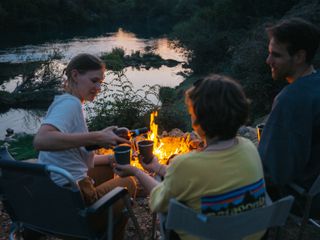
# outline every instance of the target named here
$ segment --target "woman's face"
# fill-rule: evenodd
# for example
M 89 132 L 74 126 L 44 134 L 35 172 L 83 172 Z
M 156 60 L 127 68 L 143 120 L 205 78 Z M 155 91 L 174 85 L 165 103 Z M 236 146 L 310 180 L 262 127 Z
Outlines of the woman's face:
M 84 72 L 86 73 L 81 73 L 77 70 L 75 69 L 71 71 L 71 73 L 75 84 L 75 88 L 73 94 L 74 94 L 79 98 L 81 102 L 88 101 L 93 101 L 97 95 L 101 90 L 101 85 L 104 80 L 104 74 L 105 70 L 104 69 L 96 70 L 91 70 Z

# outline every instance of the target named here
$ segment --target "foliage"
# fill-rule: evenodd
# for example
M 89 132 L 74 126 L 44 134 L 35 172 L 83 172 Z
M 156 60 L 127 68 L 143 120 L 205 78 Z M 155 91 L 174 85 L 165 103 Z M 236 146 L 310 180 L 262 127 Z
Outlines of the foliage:
M 123 0 L 119 1 L 113 0 L 48 0 L 35 0 L 31 1 L 17 0 L 2 0 L 0 4 L 0 30 L 10 31 L 21 30 L 28 30 L 36 32 L 45 31 L 49 29 L 58 31 L 78 28 L 81 29 L 85 26 L 102 26 L 115 23 L 115 22 L 128 24 L 135 23 L 142 23 L 146 25 L 155 23 L 155 26 L 171 25 L 177 15 L 181 20 L 184 16 L 181 6 L 176 8 L 180 1 L 178 0 L 155 0 L 151 2 L 144 0 Z M 188 3 L 193 1 L 184 1 Z M 191 10 L 189 7 L 189 15 Z
M 174 88 L 166 87 L 161 87 L 159 91 L 159 98 L 162 103 L 162 105 L 167 105 L 171 104 L 175 102 L 177 98 L 177 94 Z
M 42 90 L 49 89 L 59 89 L 61 86 L 62 72 L 60 66 L 56 60 L 62 59 L 62 52 L 58 49 L 52 49 L 52 53 L 51 51 L 46 61 L 41 61 L 39 67 L 29 72 L 22 76 L 22 81 L 16 88 L 13 92 L 15 93 L 20 92 L 29 92 Z
M 7 144 L 8 146 L 9 144 L 8 149 L 11 155 L 17 160 L 23 160 L 33 158 L 37 158 L 38 154 L 36 150 L 34 149 L 33 144 L 33 140 L 34 136 L 33 135 L 25 134 L 17 134 L 19 135 L 14 136 L 13 140 L 8 143 L 4 143 L 4 141 L 0 141 L 0 145 Z
M 187 112 L 184 104 L 180 104 L 179 102 L 175 102 L 177 103 L 167 105 L 163 105 L 159 111 L 156 121 L 159 127 L 159 132 L 165 131 L 163 130 L 169 131 L 175 128 L 177 128 L 183 131 L 190 131 L 191 129 L 190 119 Z
M 191 130 L 190 129 L 189 117 L 185 107 L 184 101 L 178 101 L 178 94 L 177 96 L 178 91 L 176 89 L 168 87 L 161 87 L 159 91 L 159 98 L 162 104 L 157 117 L 156 122 L 159 126 L 160 132 L 164 130 L 169 131 L 174 128 L 178 128 L 183 131 Z M 184 97 L 180 98 L 184 100 Z
M 107 69 L 114 71 L 121 71 L 125 67 L 124 60 L 124 56 L 125 54 L 124 49 L 120 48 L 113 48 L 111 52 L 109 53 L 105 53 L 101 55 L 101 58 L 105 63 L 107 67 Z
M 89 118 L 88 125 L 91 130 L 95 130 L 102 129 L 107 126 L 124 126 L 131 129 L 150 125 L 148 118 L 151 112 L 159 107 L 158 105 L 151 102 L 150 97 L 154 97 L 158 98 L 159 85 L 152 86 L 144 85 L 142 89 L 134 90 L 133 85 L 126 77 L 123 71 L 118 71 L 116 72 L 107 72 L 111 75 L 115 75 L 112 81 L 104 83 L 103 92 L 93 103 L 93 105 L 88 105 L 87 110 L 89 114 Z
M 107 69 L 118 72 L 123 70 L 126 67 L 132 67 L 137 69 L 144 68 L 148 69 L 151 68 L 159 68 L 163 65 L 170 67 L 176 66 L 179 62 L 175 60 L 169 59 L 165 60 L 159 55 L 155 53 L 150 49 L 147 46 L 144 52 L 142 52 L 139 50 L 132 52 L 131 55 L 125 55 L 125 52 L 123 48 L 113 48 L 111 52 L 109 52 L 102 54 L 101 59 L 106 63 Z
M 53 0 L 36 0 L 32 1 L 14 0 L 2 0 L 0 4 L 0 30 L 7 31 L 14 31 L 25 28 L 34 31 L 41 31 L 47 29 L 83 28 L 85 26 L 94 26 L 117 25 L 116 23 L 127 26 L 133 23 L 143 24 L 143 30 L 149 30 L 151 24 L 162 26 L 166 25 L 173 29 L 171 37 L 175 39 L 177 46 L 188 49 L 187 56 L 189 65 L 195 75 L 204 75 L 211 72 L 222 73 L 232 76 L 240 81 L 252 103 L 253 118 L 266 114 L 270 109 L 273 98 L 283 86 L 283 83 L 271 81 L 269 70 L 265 63 L 267 52 L 267 41 L 264 31 L 264 24 L 271 20 L 278 20 L 283 17 L 296 16 L 302 17 L 318 24 L 320 23 L 319 1 L 313 0 L 271 0 L 267 1 L 251 0 L 155 0 L 151 2 L 143 0 L 90 0 L 86 1 L 70 0 L 65 1 Z M 111 53 L 102 57 L 111 70 L 120 71 L 126 66 L 149 67 L 161 66 L 156 56 L 147 56 L 148 65 L 140 52 L 133 53 L 129 59 L 125 54 L 123 49 L 116 49 Z M 115 101 L 112 105 L 118 109 L 125 105 L 129 109 L 129 99 L 142 104 L 130 94 L 126 99 L 123 95 L 120 99 Z M 182 106 L 180 99 L 183 99 L 183 86 L 177 89 L 176 101 Z M 121 115 L 118 110 L 111 115 L 125 117 L 129 123 L 127 115 Z M 163 109 L 163 116 L 171 117 L 171 110 L 166 113 Z M 319 53 L 316 57 L 316 66 L 320 64 Z M 165 108 L 172 107 L 175 103 L 162 106 Z M 142 116 L 129 112 L 131 116 L 138 117 Z M 115 123 L 116 119 L 109 119 L 108 122 Z M 102 106 L 99 111 L 99 115 L 103 113 Z M 127 94 L 131 93 L 131 90 L 125 90 Z M 139 111 L 141 108 L 133 109 Z
M 10 93 L 3 87 L 3 91 L 0 91 L 0 111 L 7 111 L 10 107 L 35 108 L 41 108 L 48 107 L 52 101 L 54 96 L 60 92 L 61 92 L 62 66 L 56 61 L 62 57 L 60 50 L 54 49 L 49 53 L 48 60 L 33 62 L 26 64 L 2 64 L 7 70 L 2 72 L 4 76 L 18 77 L 19 80 L 14 90 Z
M 218 72 L 223 72 L 225 64 L 230 58 L 237 47 L 247 36 L 247 31 L 256 26 L 266 16 L 279 16 L 292 7 L 298 0 L 277 1 L 273 0 L 267 2 L 250 0 L 241 1 L 235 0 L 209 0 L 204 2 L 192 16 L 189 20 L 180 22 L 174 26 L 174 35 L 179 41 L 180 45 L 190 50 L 189 55 L 189 63 L 195 73 Z

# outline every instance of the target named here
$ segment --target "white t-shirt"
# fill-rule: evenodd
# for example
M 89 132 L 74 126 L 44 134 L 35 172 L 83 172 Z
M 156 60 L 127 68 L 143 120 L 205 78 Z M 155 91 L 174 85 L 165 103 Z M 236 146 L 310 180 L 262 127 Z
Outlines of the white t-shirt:
M 42 124 L 48 124 L 53 126 L 63 133 L 83 133 L 88 132 L 88 130 L 84 116 L 82 105 L 79 99 L 71 94 L 65 93 L 66 94 L 56 96 L 53 102 L 50 106 Z M 40 163 L 51 164 L 62 168 L 70 172 L 76 181 L 83 179 L 87 174 L 88 168 L 93 167 L 93 153 L 88 151 L 83 147 L 78 147 L 67 150 L 57 151 L 40 151 L 38 162 Z M 57 184 L 62 185 L 67 184 L 66 180 L 57 174 L 53 174 L 52 178 Z

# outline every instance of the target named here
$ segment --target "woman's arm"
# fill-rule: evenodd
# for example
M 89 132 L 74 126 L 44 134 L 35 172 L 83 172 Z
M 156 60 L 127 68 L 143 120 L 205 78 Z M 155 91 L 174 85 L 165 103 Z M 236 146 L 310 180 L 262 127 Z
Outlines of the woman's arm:
M 94 163 L 95 167 L 97 165 L 112 165 L 112 164 L 114 160 L 114 155 L 112 154 L 107 154 L 105 155 L 95 155 L 94 158 Z
M 99 131 L 90 132 L 86 133 L 63 133 L 53 126 L 48 124 L 43 124 L 40 128 L 35 137 L 33 143 L 36 150 L 41 151 L 45 151 L 64 150 L 83 146 L 94 145 L 106 146 L 107 145 L 115 145 L 118 143 L 126 143 L 130 144 L 129 141 L 114 134 L 113 129 L 116 127 L 109 127 Z

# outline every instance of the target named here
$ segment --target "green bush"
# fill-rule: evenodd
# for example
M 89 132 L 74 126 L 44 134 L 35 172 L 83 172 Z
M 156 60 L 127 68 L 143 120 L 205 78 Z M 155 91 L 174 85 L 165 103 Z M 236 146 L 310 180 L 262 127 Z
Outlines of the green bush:
M 158 100 L 158 91 L 159 87 L 158 85 L 152 86 L 146 86 L 142 89 L 134 90 L 131 82 L 126 77 L 123 71 L 118 72 L 113 72 L 114 76 L 114 80 L 104 83 L 104 87 L 105 91 L 94 101 L 93 106 L 86 106 L 89 114 L 88 125 L 91 130 L 97 130 L 105 128 L 107 126 L 124 126 L 132 129 L 145 126 L 149 126 L 149 114 L 159 107 L 148 99 L 149 95 L 154 95 Z
M 33 141 L 34 135 L 24 134 L 18 134 L 14 136 L 13 140 L 5 144 L 9 144 L 8 149 L 11 155 L 17 160 L 24 160 L 33 158 L 37 158 L 38 154 L 38 152 L 34 149 L 33 145 Z M 0 140 L 0 145 L 4 144 L 4 142 Z
M 124 60 L 124 56 L 125 54 L 124 49 L 120 48 L 113 48 L 111 52 L 110 53 L 106 53 L 101 56 L 101 58 L 105 63 L 108 70 L 117 71 L 121 71 L 125 66 Z
M 189 131 L 190 129 L 189 117 L 184 103 L 184 95 L 178 100 L 177 90 L 173 88 L 167 87 L 161 87 L 159 91 L 159 98 L 162 103 L 162 105 L 160 109 L 157 117 L 156 122 L 159 126 L 160 132 L 164 130 L 169 131 L 174 128 L 178 128 L 183 131 Z

